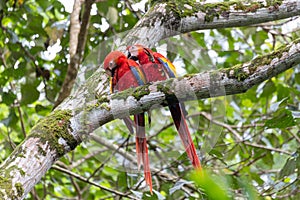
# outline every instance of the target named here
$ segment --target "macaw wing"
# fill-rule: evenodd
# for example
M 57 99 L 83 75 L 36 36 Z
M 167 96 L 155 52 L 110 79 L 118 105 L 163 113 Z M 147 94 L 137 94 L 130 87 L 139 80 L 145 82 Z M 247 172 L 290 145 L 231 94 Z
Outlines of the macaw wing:
M 172 63 L 172 62 L 159 53 L 155 53 L 155 56 L 159 62 L 163 65 L 168 74 L 170 78 L 174 78 L 177 77 L 176 70 L 175 66 Z M 184 116 L 188 116 L 186 115 L 188 114 L 186 109 L 185 108 L 184 103 L 180 103 L 180 106 L 182 110 Z
M 135 78 L 139 86 L 143 85 L 147 83 L 146 79 L 143 73 L 140 69 L 140 68 L 132 66 L 130 66 L 131 71 Z
M 160 54 L 159 53 L 155 53 L 155 55 L 154 55 L 158 60 L 164 67 L 170 78 L 174 78 L 177 77 L 176 70 L 175 66 L 166 58 Z

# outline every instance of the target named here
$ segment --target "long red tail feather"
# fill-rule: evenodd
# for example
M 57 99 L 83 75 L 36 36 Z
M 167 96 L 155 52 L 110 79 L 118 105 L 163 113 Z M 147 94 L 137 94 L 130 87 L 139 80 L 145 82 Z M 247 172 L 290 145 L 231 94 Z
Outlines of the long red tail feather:
M 175 105 L 170 105 L 169 108 L 176 127 L 181 139 L 184 146 L 185 150 L 195 169 L 200 170 L 202 169 L 200 161 L 197 155 L 197 153 L 190 134 L 186 121 L 185 117 L 180 106 L 180 104 L 173 104 Z
M 140 165 L 142 160 L 144 170 L 145 180 L 147 184 L 148 184 L 150 189 L 150 193 L 152 194 L 152 179 L 151 174 L 149 161 L 147 144 L 145 132 L 145 120 L 144 113 L 142 114 L 134 115 L 134 119 L 136 124 L 136 151 L 137 155 L 138 169 L 140 169 Z

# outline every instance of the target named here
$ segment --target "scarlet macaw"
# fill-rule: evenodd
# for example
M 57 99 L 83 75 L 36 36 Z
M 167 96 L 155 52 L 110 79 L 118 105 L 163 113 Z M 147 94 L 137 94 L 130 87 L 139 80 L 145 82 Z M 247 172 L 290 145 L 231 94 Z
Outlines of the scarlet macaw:
M 149 49 L 137 44 L 132 46 L 127 47 L 128 53 L 129 51 L 128 57 L 139 62 L 147 80 L 147 82 L 153 82 L 163 80 L 165 80 L 169 78 L 173 78 L 177 76 L 175 66 L 169 60 L 159 53 L 153 51 Z M 169 107 L 173 120 L 181 139 L 184 146 L 187 154 L 193 165 L 195 169 L 200 170 L 202 169 L 201 164 L 199 159 L 188 128 L 186 121 L 184 109 L 184 104 L 182 103 L 175 104 L 169 105 Z
M 132 87 L 136 87 L 145 84 L 146 80 L 143 73 L 141 71 L 139 65 L 133 60 L 127 58 L 122 52 L 118 51 L 113 51 L 107 55 L 104 61 L 104 68 L 106 72 L 111 78 L 111 92 L 122 91 Z M 134 115 L 134 120 L 136 128 L 136 148 L 138 168 L 140 168 L 141 159 L 143 164 L 144 169 L 145 181 L 149 185 L 150 190 L 151 195 L 152 193 L 152 181 L 150 168 L 149 161 L 147 144 L 145 132 L 145 122 L 144 113 Z M 126 120 L 131 121 L 130 118 Z

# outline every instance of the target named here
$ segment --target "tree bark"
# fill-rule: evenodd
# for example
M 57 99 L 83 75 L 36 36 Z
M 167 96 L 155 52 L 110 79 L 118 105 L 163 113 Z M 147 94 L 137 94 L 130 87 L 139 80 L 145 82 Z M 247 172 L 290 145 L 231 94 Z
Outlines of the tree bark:
M 72 150 L 91 132 L 102 125 L 117 118 L 139 113 L 147 110 L 156 104 L 167 105 L 167 100 L 173 102 L 190 100 L 197 98 L 206 98 L 241 93 L 252 87 L 300 63 L 300 41 L 296 40 L 291 44 L 272 53 L 256 58 L 249 62 L 227 69 L 216 70 L 165 81 L 143 86 L 136 89 L 130 89 L 120 93 L 108 95 L 108 83 L 107 78 L 102 69 L 95 72 L 85 84 L 63 102 L 47 117 L 39 121 L 31 131 L 31 133 L 0 166 L 0 198 L 5 199 L 23 199 L 27 194 L 59 157 Z M 300 1 L 283 1 L 282 4 L 257 7 L 234 3 L 221 13 L 210 18 L 208 11 L 201 11 L 201 5 L 194 5 L 200 10 L 194 10 L 189 15 L 185 16 L 167 3 L 156 4 L 141 20 L 123 41 L 123 45 L 119 49 L 124 49 L 125 44 L 141 43 L 148 46 L 152 45 L 162 39 L 173 35 L 198 29 L 228 27 L 253 24 L 300 15 Z M 217 11 L 221 9 L 220 4 L 210 4 L 210 11 Z M 191 5 L 184 3 L 183 7 L 190 9 Z M 236 8 L 233 6 L 241 6 L 242 11 Z
M 183 33 L 199 30 L 247 26 L 291 17 L 299 15 L 300 11 L 300 1 L 296 0 L 283 0 L 280 5 L 276 0 L 270 4 L 259 3 L 259 1 L 253 1 L 249 3 L 245 1 L 231 1 L 227 2 L 206 4 L 189 1 L 180 1 L 164 3 L 158 3 L 152 7 L 148 13 L 141 19 L 124 39 L 120 49 L 124 50 L 126 46 L 138 43 L 147 46 L 152 46 L 159 41 L 165 38 Z
M 74 3 L 73 12 L 71 13 L 70 26 L 70 63 L 69 63 L 65 79 L 53 108 L 56 108 L 63 100 L 69 96 L 71 92 L 76 79 L 80 64 L 81 64 L 85 45 L 86 43 L 86 39 L 89 25 L 91 8 L 95 0 L 85 0 L 87 1 L 79 0 L 75 0 Z M 79 20 L 81 12 L 82 2 L 84 5 L 84 9 L 83 18 L 81 22 Z

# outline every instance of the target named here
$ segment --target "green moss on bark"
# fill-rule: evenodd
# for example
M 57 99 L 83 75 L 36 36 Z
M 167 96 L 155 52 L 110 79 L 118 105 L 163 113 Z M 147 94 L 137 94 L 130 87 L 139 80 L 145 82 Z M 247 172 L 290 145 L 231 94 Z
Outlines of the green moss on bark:
M 195 16 L 195 13 L 201 12 L 205 13 L 205 22 L 212 22 L 215 17 L 218 18 L 221 16 L 226 17 L 229 13 L 232 8 L 236 10 L 240 10 L 246 12 L 255 12 L 261 8 L 267 8 L 271 9 L 270 11 L 276 10 L 282 3 L 282 0 L 267 0 L 267 4 L 265 5 L 259 2 L 239 1 L 233 1 L 213 3 L 208 3 L 202 4 L 193 0 L 182 1 L 180 0 L 168 0 L 164 2 L 168 5 L 166 6 L 167 12 L 170 11 L 176 15 L 179 19 L 187 17 Z M 156 2 L 159 3 L 160 1 Z
M 157 84 L 157 87 L 158 91 L 159 91 L 165 94 L 166 95 L 173 93 L 171 91 L 171 90 L 173 83 L 174 79 L 169 79 L 167 80 L 162 83 Z
M 113 101 L 114 99 L 121 100 L 126 100 L 129 96 L 133 96 L 137 101 L 141 99 L 144 96 L 150 94 L 149 85 L 150 84 L 148 84 L 134 88 L 129 88 L 124 91 L 119 92 L 115 93 L 114 94 L 112 97 Z
M 48 116 L 38 122 L 33 128 L 30 136 L 28 137 L 32 137 L 39 138 L 41 142 L 45 144 L 48 143 L 50 149 L 57 152 L 59 157 L 65 154 L 66 151 L 65 144 L 62 144 L 62 140 L 69 146 L 71 151 L 72 150 L 78 145 L 78 141 L 70 134 L 69 135 L 69 130 L 71 130 L 70 123 L 70 119 L 72 116 L 72 112 L 69 110 L 57 110 L 59 111 L 55 111 Z M 41 151 L 41 147 L 39 149 L 43 155 L 45 152 Z
M 14 171 L 19 171 L 22 176 L 26 175 L 25 174 L 25 173 L 22 169 L 17 167 L 18 166 L 12 166 L 8 168 L 7 168 L 4 170 L 1 169 L 2 173 L 0 175 L 0 189 L 1 187 L 0 194 L 0 199 L 4 198 L 5 197 L 8 199 L 20 199 L 20 197 L 22 197 L 24 190 L 22 184 L 19 182 L 14 185 L 13 185 L 12 181 L 13 175 L 11 175 L 11 172 Z M 18 194 L 15 194 L 15 190 L 12 189 L 15 188 L 17 193 Z
M 136 87 L 132 94 L 133 98 L 134 96 L 136 100 L 140 100 L 143 96 L 150 94 L 149 85 L 143 85 L 145 86 L 141 86 L 137 88 Z
M 20 197 L 21 197 L 24 191 L 22 184 L 18 182 L 18 183 L 15 184 L 15 187 L 17 191 L 17 196 Z
M 250 64 L 247 65 L 243 67 L 243 65 L 239 64 L 227 69 L 224 69 L 220 70 L 224 73 L 226 73 L 229 78 L 234 78 L 238 80 L 239 81 L 243 81 L 249 77 L 251 75 L 256 72 L 257 68 L 260 66 L 266 65 L 270 65 L 271 61 L 277 58 L 280 59 L 283 55 L 284 52 L 288 52 L 290 47 L 290 45 L 289 47 L 284 46 L 280 48 L 273 52 L 263 56 L 258 56 L 251 61 Z M 300 40 L 300 39 L 296 40 L 295 39 L 294 43 L 298 43 Z

